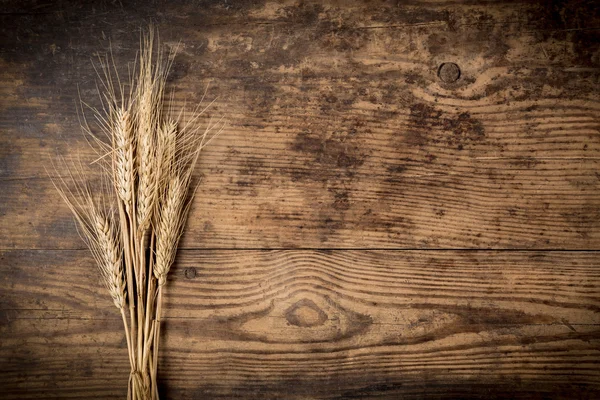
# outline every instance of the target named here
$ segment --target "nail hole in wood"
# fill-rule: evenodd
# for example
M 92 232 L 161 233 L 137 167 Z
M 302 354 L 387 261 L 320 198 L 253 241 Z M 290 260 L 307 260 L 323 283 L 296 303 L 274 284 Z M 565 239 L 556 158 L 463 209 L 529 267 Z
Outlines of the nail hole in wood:
M 459 67 L 456 63 L 448 62 L 441 64 L 438 70 L 438 76 L 443 82 L 448 83 L 454 83 L 460 78 L 461 72 Z
M 196 268 L 190 267 L 191 268 L 186 268 L 184 272 L 186 278 L 189 279 L 194 279 L 196 276 L 197 275 Z

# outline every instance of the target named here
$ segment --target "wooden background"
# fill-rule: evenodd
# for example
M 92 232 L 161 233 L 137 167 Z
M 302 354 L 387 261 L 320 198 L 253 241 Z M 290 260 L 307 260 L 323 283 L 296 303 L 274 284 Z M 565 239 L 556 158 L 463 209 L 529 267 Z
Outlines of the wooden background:
M 92 157 L 77 124 L 77 93 L 92 103 L 96 97 L 93 57 L 111 47 L 120 67 L 133 59 L 139 44 L 139 28 L 153 20 L 166 47 L 180 46 L 170 80 L 175 109 L 197 102 L 210 81 L 207 99 L 217 99 L 209 114 L 228 118 L 226 130 L 207 150 L 198 169 L 202 181 L 168 286 L 160 373 L 162 398 L 169 399 L 600 398 L 600 9 L 595 1 L 279 1 L 243 0 L 149 1 L 3 1 L 1 14 L 0 93 L 0 392 L 3 399 L 78 398 L 125 398 L 128 366 L 120 318 L 101 285 L 93 261 L 79 238 L 69 211 L 51 186 L 44 169 L 56 155 Z M 441 80 L 437 71 L 443 62 L 456 62 L 462 73 L 456 82 Z

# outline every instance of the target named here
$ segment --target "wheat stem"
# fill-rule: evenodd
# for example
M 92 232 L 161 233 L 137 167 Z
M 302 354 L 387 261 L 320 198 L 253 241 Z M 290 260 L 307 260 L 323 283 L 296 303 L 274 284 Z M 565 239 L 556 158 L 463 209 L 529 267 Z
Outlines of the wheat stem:
M 134 285 L 135 287 L 132 261 L 130 253 L 130 246 L 124 246 L 124 254 L 126 270 L 127 291 L 130 317 L 130 331 L 129 333 L 131 345 L 132 356 L 133 358 L 133 351 L 135 348 L 135 337 L 133 334 L 136 328 L 135 316 L 135 301 L 134 292 L 135 294 Z M 121 226 L 122 242 L 124 243 L 128 243 L 128 234 L 129 228 L 127 222 L 126 211 L 123 203 L 119 201 L 118 206 Z
M 158 288 L 156 312 L 156 318 L 154 322 L 155 326 L 154 337 L 154 352 L 153 356 L 154 362 L 153 371 L 155 375 L 153 380 L 156 384 L 157 380 L 158 356 L 160 341 L 161 318 L 162 308 L 163 286 L 159 284 Z M 156 397 L 158 400 L 158 391 L 156 387 Z
M 121 313 L 123 321 L 128 350 L 130 365 L 133 370 L 135 367 L 135 363 L 133 358 L 133 354 L 131 342 L 131 339 L 127 322 L 126 311 L 125 313 L 125 308 L 121 308 Z

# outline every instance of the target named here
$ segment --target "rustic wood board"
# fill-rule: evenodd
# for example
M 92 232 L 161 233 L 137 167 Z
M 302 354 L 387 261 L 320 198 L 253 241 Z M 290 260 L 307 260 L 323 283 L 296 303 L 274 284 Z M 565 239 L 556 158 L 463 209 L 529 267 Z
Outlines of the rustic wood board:
M 581 397 L 600 395 L 600 271 L 597 253 L 486 251 L 254 251 L 183 251 L 168 284 L 164 345 L 160 366 L 163 389 L 168 398 L 302 398 L 447 397 L 492 396 L 559 393 L 577 389 Z M 2 261 L 12 269 L 1 271 L 2 282 L 14 281 L 10 291 L 2 295 L 2 385 L 13 398 L 38 398 L 42 396 L 100 398 L 110 395 L 124 396 L 129 365 L 125 356 L 120 317 L 99 285 L 91 257 L 84 251 L 31 251 L 13 250 L 2 253 Z
M 207 99 L 217 99 L 210 115 L 227 117 L 228 128 L 205 154 L 200 170 L 204 176 L 183 248 L 499 248 L 600 249 L 600 210 L 598 165 L 600 158 L 597 34 L 600 21 L 587 4 L 567 3 L 562 9 L 541 4 L 500 3 L 481 5 L 449 3 L 397 6 L 392 4 L 240 3 L 237 7 L 218 2 L 206 9 L 182 3 L 158 15 L 140 3 L 137 11 L 104 4 L 94 9 L 74 5 L 4 17 L 2 152 L 2 224 L 11 230 L 0 239 L 0 248 L 80 248 L 68 211 L 50 185 L 44 168 L 56 154 L 94 160 L 80 131 L 76 114 L 77 86 L 83 98 L 94 105 L 96 75 L 90 57 L 107 49 L 111 40 L 115 60 L 132 61 L 139 42 L 137 30 L 146 15 L 154 17 L 166 44 L 171 47 L 182 41 L 173 70 L 176 109 L 200 98 L 212 78 Z M 457 83 L 443 83 L 436 74 L 441 62 L 457 62 L 462 74 Z M 48 207 L 36 207 L 41 195 Z
M 50 183 L 45 170 L 56 157 L 95 159 L 78 127 L 77 96 L 97 105 L 93 58 L 111 46 L 117 65 L 124 65 L 136 55 L 140 27 L 153 20 L 166 47 L 180 46 L 170 82 L 175 110 L 189 108 L 203 96 L 214 103 L 206 117 L 228 119 L 224 132 L 207 148 L 198 170 L 202 180 L 168 289 L 161 370 L 161 392 L 166 399 L 543 398 L 600 398 L 600 168 L 600 9 L 593 0 L 549 1 L 268 1 L 78 2 L 4 2 L 0 42 L 0 382 L 3 398 L 124 398 L 128 370 L 121 327 L 67 210 Z M 462 72 L 457 82 L 443 82 L 438 74 L 441 63 L 455 62 Z

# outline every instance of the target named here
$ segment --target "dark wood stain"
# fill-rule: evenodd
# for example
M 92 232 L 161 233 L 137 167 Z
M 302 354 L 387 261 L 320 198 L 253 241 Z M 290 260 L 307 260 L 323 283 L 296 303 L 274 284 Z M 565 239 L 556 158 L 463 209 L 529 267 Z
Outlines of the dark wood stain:
M 166 289 L 163 353 L 160 360 L 161 396 L 167 399 L 402 399 L 600 398 L 599 294 L 600 204 L 598 88 L 600 81 L 600 9 L 594 0 L 481 1 L 281 1 L 175 0 L 166 5 L 136 0 L 124 2 L 5 1 L 0 19 L 0 131 L 0 385 L 4 399 L 125 397 L 128 367 L 121 325 L 68 212 L 48 180 L 45 169 L 54 156 L 95 158 L 80 133 L 75 105 L 79 96 L 97 106 L 96 75 L 90 60 L 110 47 L 122 75 L 139 47 L 139 28 L 153 21 L 167 49 L 181 44 L 168 81 L 175 111 L 202 98 L 215 101 L 204 120 L 226 116 L 227 129 L 203 153 L 198 170 L 199 186 L 177 262 Z M 445 63 L 455 63 L 461 71 L 457 79 L 439 79 L 438 70 Z
M 168 286 L 163 355 L 160 362 L 163 395 L 192 399 L 200 393 L 217 398 L 237 395 L 246 398 L 295 398 L 307 393 L 317 398 L 373 397 L 428 397 L 439 392 L 439 396 L 468 398 L 479 385 L 490 388 L 489 396 L 541 396 L 550 388 L 570 388 L 586 399 L 597 396 L 598 324 L 594 322 L 600 310 L 595 294 L 599 285 L 596 252 L 580 252 L 577 258 L 568 252 L 436 251 L 384 251 L 296 251 L 182 251 Z M 127 365 L 118 318 L 97 279 L 83 267 L 92 261 L 87 250 L 75 251 L 7 251 L 0 256 L 18 272 L 18 281 L 30 288 L 29 296 L 9 292 L 2 306 L 16 311 L 9 325 L 3 324 L 2 371 L 0 379 L 8 398 L 41 396 L 30 388 L 33 381 L 54 393 L 71 393 L 73 382 L 81 381 L 82 396 L 101 397 L 125 393 L 119 386 L 99 384 L 107 379 L 126 382 Z M 487 370 L 484 376 L 464 376 L 464 369 Z M 43 327 L 44 337 L 52 346 L 34 344 Z M 48 373 L 53 364 L 64 365 L 65 373 Z M 197 270 L 194 280 L 186 275 L 192 267 Z M 3 281 L 15 271 L 1 270 Z M 17 372 L 30 383 L 14 378 Z M 505 372 L 507 363 L 514 373 Z

